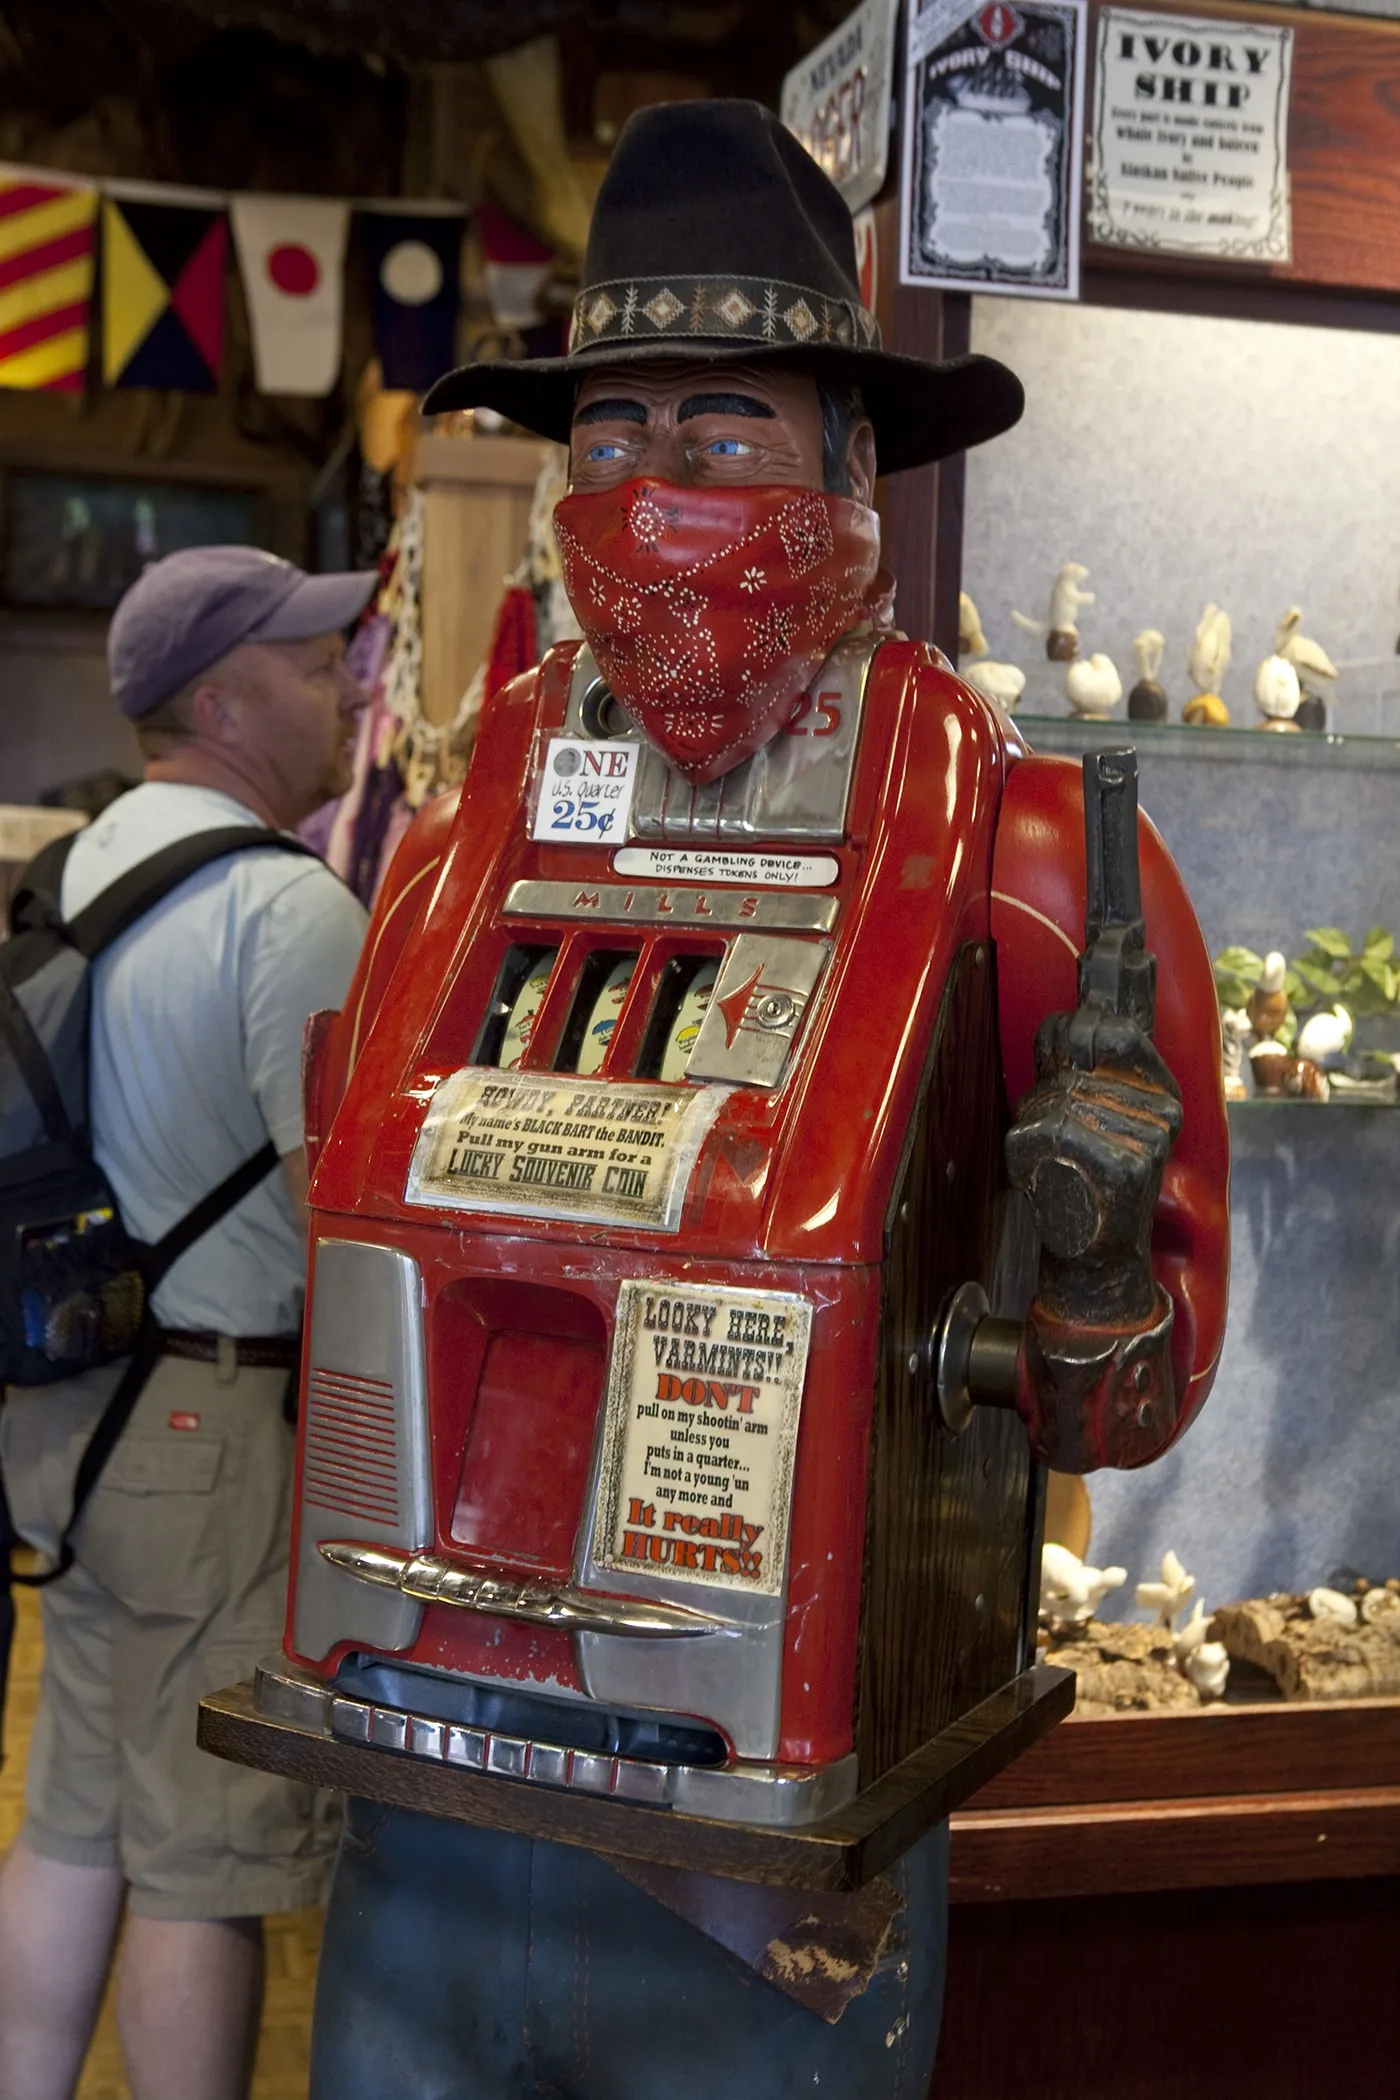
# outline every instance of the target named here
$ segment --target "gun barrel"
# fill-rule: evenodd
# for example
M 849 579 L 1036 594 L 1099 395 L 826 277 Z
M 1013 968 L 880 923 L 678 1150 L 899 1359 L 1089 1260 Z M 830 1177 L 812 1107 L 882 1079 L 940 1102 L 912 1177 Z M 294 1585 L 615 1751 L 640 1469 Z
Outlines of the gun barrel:
M 1135 749 L 1127 748 L 1085 754 L 1083 762 L 1086 833 L 1087 904 L 1086 911 L 1086 946 L 1091 946 L 1104 927 L 1136 925 L 1142 917 L 1138 848 L 1138 769 Z

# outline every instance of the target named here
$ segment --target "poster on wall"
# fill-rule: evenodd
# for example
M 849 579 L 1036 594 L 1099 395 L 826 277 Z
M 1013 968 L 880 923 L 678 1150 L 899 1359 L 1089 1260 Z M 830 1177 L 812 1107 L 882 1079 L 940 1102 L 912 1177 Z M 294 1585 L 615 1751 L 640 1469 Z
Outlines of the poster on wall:
M 830 35 L 784 77 L 780 103 L 781 118 L 838 186 L 854 214 L 874 199 L 883 185 L 888 162 L 897 0 L 866 0 Z
M 1292 255 L 1287 170 L 1287 129 L 1292 29 L 1105 8 L 1100 18 L 1093 124 L 1093 171 L 1090 188 L 1089 233 L 1096 244 L 1261 262 L 1288 261 Z
M 1079 293 L 1079 227 L 1084 94 L 1086 0 L 991 0 L 970 9 L 963 0 L 915 0 L 908 16 L 901 226 L 901 280 L 904 284 L 1075 299 Z

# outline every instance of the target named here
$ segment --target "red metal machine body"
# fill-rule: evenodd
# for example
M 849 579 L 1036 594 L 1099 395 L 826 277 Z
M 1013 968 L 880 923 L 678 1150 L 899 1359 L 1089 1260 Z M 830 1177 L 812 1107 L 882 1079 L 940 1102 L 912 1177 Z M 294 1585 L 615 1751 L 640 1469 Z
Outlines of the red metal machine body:
M 724 819 L 738 776 L 704 791 L 655 773 L 648 831 L 568 842 L 531 836 L 553 738 L 617 748 L 616 720 L 588 723 L 589 665 L 568 645 L 504 691 L 489 711 L 460 806 L 429 810 L 395 863 L 345 1012 L 313 1024 L 308 1086 L 314 1240 L 287 1654 L 297 1671 L 343 1691 L 337 1731 L 524 1777 L 613 1788 L 638 1759 L 634 1798 L 667 1799 L 665 1771 L 786 1775 L 785 1807 L 755 1810 L 756 1791 L 684 1797 L 697 1813 L 798 1819 L 841 1800 L 900 1752 L 895 1735 L 860 1727 L 872 1679 L 861 1618 L 881 1516 L 873 1486 L 882 1382 L 907 1361 L 912 1407 L 930 1405 L 912 1311 L 894 1288 L 891 1243 L 911 1205 L 933 1218 L 965 1170 L 957 1119 L 996 1125 L 1029 1084 L 1036 1025 L 1073 1001 L 1085 906 L 1078 769 L 1027 754 L 1013 727 L 922 644 L 842 643 L 772 746 L 788 787 Z M 1174 1303 L 1173 1358 L 1182 1427 L 1207 1393 L 1223 1330 L 1226 1145 L 1209 962 L 1174 866 L 1143 824 L 1146 938 L 1160 959 L 1156 1042 L 1184 1092 L 1184 1121 L 1158 1204 L 1153 1269 Z M 660 1079 L 662 1038 L 699 960 L 717 966 L 707 1021 L 711 1076 Z M 983 1016 L 941 1071 L 953 1138 L 912 1188 L 911 1148 L 953 1012 Z M 600 1064 L 565 1095 L 607 973 L 625 980 Z M 513 1001 L 530 975 L 542 987 L 504 1095 L 489 1091 Z M 670 1159 L 670 1211 L 627 1214 L 626 1201 Z M 1028 1545 L 1012 1551 L 1014 1641 L 1024 1654 Z M 681 1138 L 658 1136 L 672 1100 L 704 1099 Z M 602 1713 L 608 1776 L 596 1778 L 587 1726 Z

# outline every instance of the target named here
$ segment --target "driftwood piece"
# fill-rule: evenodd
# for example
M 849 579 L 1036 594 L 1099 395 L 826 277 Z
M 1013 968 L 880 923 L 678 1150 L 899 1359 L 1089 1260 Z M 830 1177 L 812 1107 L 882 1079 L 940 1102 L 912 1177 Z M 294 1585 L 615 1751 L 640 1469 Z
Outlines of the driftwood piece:
M 1246 1600 L 1216 1610 L 1211 1635 L 1225 1645 L 1230 1655 L 1260 1666 L 1274 1679 L 1285 1699 L 1305 1701 L 1372 1698 L 1400 1695 L 1400 1609 L 1388 1610 L 1369 1623 L 1345 1626 L 1330 1618 L 1313 1618 L 1304 1596 L 1279 1595 L 1265 1600 Z
M 1092 1718 L 1111 1713 L 1198 1709 L 1202 1702 L 1195 1688 L 1175 1666 L 1168 1635 L 1160 1624 L 1132 1622 L 1118 1625 L 1094 1620 L 1052 1641 L 1048 1659 L 1075 1672 L 1077 1683 L 1076 1717 Z

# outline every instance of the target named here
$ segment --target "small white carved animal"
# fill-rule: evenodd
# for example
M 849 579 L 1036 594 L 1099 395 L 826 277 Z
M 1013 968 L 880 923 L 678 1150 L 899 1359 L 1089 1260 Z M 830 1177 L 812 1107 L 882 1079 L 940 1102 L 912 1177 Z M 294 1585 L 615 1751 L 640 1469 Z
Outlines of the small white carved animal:
M 1165 637 L 1160 631 L 1150 628 L 1140 632 L 1133 640 L 1132 647 L 1137 677 L 1141 682 L 1156 682 L 1162 663 L 1165 647 Z
M 964 682 L 1009 713 L 1015 710 L 1026 685 L 1026 674 L 1015 665 L 986 660 L 967 665 L 961 674 Z
M 1294 1046 L 1294 1054 L 1323 1067 L 1339 1058 L 1349 1049 L 1354 1033 L 1354 1020 L 1346 1007 L 1339 1003 L 1330 1012 L 1313 1014 L 1304 1024 Z
M 1252 1031 L 1248 1014 L 1244 1009 L 1226 1009 L 1221 1012 L 1222 1069 L 1226 1099 L 1244 1099 L 1247 1093 L 1242 1077 L 1244 1048 Z
M 1086 719 L 1106 719 L 1122 697 L 1123 688 L 1120 676 L 1111 658 L 1100 651 L 1085 659 L 1075 659 L 1066 665 L 1066 688 L 1070 703 L 1076 714 Z
M 1139 1583 L 1135 1590 L 1135 1601 L 1140 1608 L 1153 1612 L 1170 1635 L 1174 1633 L 1176 1615 L 1183 1609 L 1196 1587 L 1196 1578 L 1187 1573 L 1175 1552 L 1170 1549 L 1163 1556 L 1160 1569 L 1160 1581 Z
M 1275 654 L 1263 659 L 1256 672 L 1253 687 L 1253 696 L 1261 714 L 1270 722 L 1291 722 L 1300 705 L 1301 693 L 1297 672 L 1285 657 Z
M 1025 632 L 1041 635 L 1049 633 L 1052 638 L 1052 656 L 1061 653 L 1053 645 L 1054 639 L 1059 636 L 1064 656 L 1072 654 L 1078 638 L 1078 614 L 1081 607 L 1095 602 L 1094 594 L 1082 588 L 1090 572 L 1085 565 L 1070 561 L 1059 568 L 1051 595 L 1048 628 L 1046 622 L 1031 618 L 1013 609 L 1011 617 Z
M 1343 1627 L 1353 1627 L 1358 1623 L 1357 1605 L 1345 1594 L 1327 1586 L 1321 1586 L 1310 1591 L 1307 1602 L 1310 1614 L 1314 1620 L 1325 1620 Z
M 1302 610 L 1294 605 L 1282 618 L 1276 631 L 1274 646 L 1275 653 L 1288 661 L 1294 668 L 1304 691 L 1319 695 L 1322 684 L 1335 682 L 1339 676 L 1338 669 L 1321 645 L 1298 632 L 1302 618 Z
M 982 629 L 977 607 L 967 591 L 959 591 L 959 634 L 958 641 L 959 653 L 963 655 L 984 656 L 987 652 L 988 645 Z
M 1188 670 L 1194 685 L 1199 692 L 1218 696 L 1225 672 L 1231 660 L 1231 624 L 1228 614 L 1212 602 L 1207 604 L 1197 628 L 1188 656 Z
M 1208 1624 L 1201 1601 L 1197 1599 L 1191 1617 L 1173 1637 L 1172 1646 L 1173 1656 L 1179 1670 L 1208 1699 L 1219 1697 L 1224 1690 L 1229 1675 L 1230 1659 L 1225 1645 L 1207 1639 Z
M 1067 1548 L 1048 1541 L 1043 1547 L 1039 1606 L 1041 1613 L 1051 1618 L 1081 1624 L 1092 1618 L 1103 1598 L 1126 1581 L 1128 1572 L 1119 1566 L 1099 1569 L 1085 1565 Z

